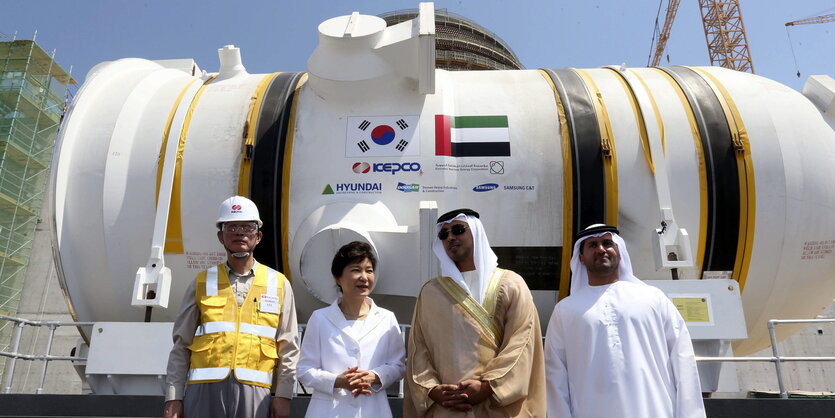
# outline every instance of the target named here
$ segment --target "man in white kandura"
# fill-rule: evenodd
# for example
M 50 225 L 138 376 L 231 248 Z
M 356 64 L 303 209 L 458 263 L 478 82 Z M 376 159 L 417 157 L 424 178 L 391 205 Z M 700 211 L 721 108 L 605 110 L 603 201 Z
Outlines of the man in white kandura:
M 545 352 L 548 406 L 548 417 L 561 418 L 647 417 L 660 418 L 704 418 L 705 413 L 692 343 L 684 321 L 672 303 L 661 290 L 645 284 L 634 276 L 625 244 L 615 227 L 597 224 L 591 226 L 577 236 L 571 261 L 572 279 L 570 296 L 559 302 L 554 309 L 546 333 Z
M 234 195 L 220 204 L 217 222 L 217 238 L 227 251 L 227 262 L 201 272 L 187 289 L 173 329 L 174 345 L 169 356 L 164 417 L 170 418 L 190 417 L 211 418 L 278 418 L 289 417 L 291 400 L 294 394 L 295 368 L 298 357 L 298 338 L 296 313 L 291 285 L 282 274 L 256 261 L 252 252 L 262 238 L 261 221 L 256 205 L 249 199 Z
M 427 282 L 420 291 L 416 304 L 409 341 L 404 400 L 404 418 L 478 417 L 482 418 L 543 417 L 545 408 L 544 373 L 541 334 L 537 311 L 530 291 L 522 277 L 512 271 L 498 268 L 497 257 L 490 247 L 478 213 L 470 209 L 460 209 L 443 214 L 437 222 L 438 239 L 433 242 L 433 249 L 440 262 L 441 276 Z

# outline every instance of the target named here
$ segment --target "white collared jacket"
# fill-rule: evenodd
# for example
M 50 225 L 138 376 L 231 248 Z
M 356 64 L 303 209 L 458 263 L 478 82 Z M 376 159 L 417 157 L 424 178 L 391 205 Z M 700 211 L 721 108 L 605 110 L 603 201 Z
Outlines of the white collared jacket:
M 346 320 L 337 303 L 315 311 L 309 319 L 301 347 L 301 356 L 298 366 L 298 379 L 305 387 L 314 391 L 305 417 L 392 417 L 384 388 L 402 379 L 405 369 L 405 347 L 395 315 L 390 311 L 379 307 L 369 298 L 371 307 L 359 334 L 352 336 L 354 332 L 350 328 L 353 321 Z M 353 366 L 374 372 L 379 376 L 381 385 L 372 387 L 372 394 L 355 397 L 347 390 L 333 388 L 336 376 Z

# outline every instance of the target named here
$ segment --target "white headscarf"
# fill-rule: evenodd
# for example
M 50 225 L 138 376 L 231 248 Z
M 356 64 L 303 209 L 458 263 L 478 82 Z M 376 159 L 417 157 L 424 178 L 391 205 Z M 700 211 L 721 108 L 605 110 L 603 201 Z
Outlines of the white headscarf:
M 619 281 L 626 281 L 641 284 L 645 284 L 636 277 L 633 274 L 630 258 L 627 251 L 625 242 L 617 233 L 608 231 L 590 235 L 577 240 L 574 245 L 572 258 L 570 264 L 572 275 L 571 281 L 570 294 L 574 294 L 582 289 L 590 287 L 588 280 L 588 272 L 586 267 L 580 260 L 580 247 L 585 240 L 590 238 L 602 236 L 606 234 L 611 234 L 613 241 L 617 244 L 620 256 L 620 260 L 618 268 Z M 603 226 L 602 224 L 595 224 L 588 227 L 589 228 Z
M 434 252 L 440 261 L 441 275 L 450 277 L 471 295 L 477 302 L 482 303 L 484 291 L 493 272 L 497 266 L 497 257 L 490 246 L 482 224 L 478 218 L 460 213 L 453 218 L 436 225 L 436 235 L 444 225 L 456 220 L 467 222 L 473 237 L 473 250 L 474 262 L 479 279 L 480 294 L 474 294 L 464 280 L 462 275 L 455 263 L 447 254 L 441 240 L 436 237 L 432 246 Z

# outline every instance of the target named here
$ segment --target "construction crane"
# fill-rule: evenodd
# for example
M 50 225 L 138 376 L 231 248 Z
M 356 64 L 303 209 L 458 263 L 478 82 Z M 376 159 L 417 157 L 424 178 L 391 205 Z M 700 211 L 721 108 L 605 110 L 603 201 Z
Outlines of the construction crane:
M 650 66 L 657 66 L 659 63 L 665 49 L 667 41 L 669 38 L 672 26 L 676 15 L 680 0 L 670 0 L 667 9 L 663 27 L 659 35 L 654 54 Z M 658 29 L 657 24 L 657 18 L 656 21 L 656 33 Z
M 789 27 L 801 25 L 825 23 L 831 22 L 835 22 L 835 14 L 827 14 L 818 16 L 806 18 L 785 23 L 786 31 L 795 65 L 796 69 L 796 76 L 799 78 L 801 75 L 798 64 L 796 55 L 793 47 L 793 43 L 790 36 Z
M 817 24 L 822 23 L 835 22 L 835 14 L 829 14 L 813 17 L 807 18 L 785 23 L 786 27 L 792 26 L 810 24 Z
M 699 3 L 711 65 L 716 65 L 732 69 L 754 73 L 747 40 L 738 0 L 699 0 Z M 667 43 L 680 0 L 669 0 L 663 28 L 660 32 L 653 57 L 649 66 L 658 66 Z

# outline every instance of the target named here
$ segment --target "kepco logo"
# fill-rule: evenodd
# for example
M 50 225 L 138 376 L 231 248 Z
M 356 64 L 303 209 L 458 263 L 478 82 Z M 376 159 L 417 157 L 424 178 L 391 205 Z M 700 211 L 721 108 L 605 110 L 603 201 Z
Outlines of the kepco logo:
M 421 173 L 421 164 L 416 162 L 407 162 L 399 163 L 395 162 L 391 163 L 376 163 L 370 164 L 366 162 L 357 162 L 353 164 L 352 169 L 355 173 L 367 173 L 371 171 L 376 172 L 387 172 L 393 175 L 399 172 L 412 172 Z
M 371 167 L 370 166 L 367 162 L 357 162 L 353 164 L 352 169 L 355 173 L 367 173 L 369 172 Z

